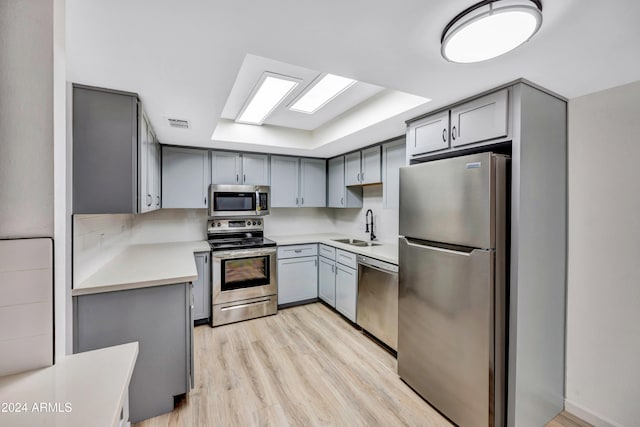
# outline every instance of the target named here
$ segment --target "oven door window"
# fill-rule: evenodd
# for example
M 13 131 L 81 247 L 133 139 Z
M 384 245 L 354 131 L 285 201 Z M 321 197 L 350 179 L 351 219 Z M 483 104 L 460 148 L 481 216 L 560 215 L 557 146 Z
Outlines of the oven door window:
M 259 257 L 238 258 L 232 259 L 222 260 L 222 282 L 221 287 L 223 291 L 266 285 L 270 284 L 269 275 L 269 256 L 261 256 Z
M 256 211 L 256 200 L 255 193 L 240 193 L 218 192 L 214 192 L 214 211 L 224 212 L 239 211 Z

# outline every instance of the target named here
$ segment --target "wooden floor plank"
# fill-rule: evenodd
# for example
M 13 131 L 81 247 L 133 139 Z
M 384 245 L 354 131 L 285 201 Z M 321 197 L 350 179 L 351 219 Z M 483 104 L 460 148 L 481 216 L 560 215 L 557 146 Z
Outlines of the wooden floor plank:
M 249 426 L 410 426 L 443 427 L 452 425 L 399 379 L 394 357 L 325 305 L 317 303 L 280 310 L 277 315 L 214 328 L 204 325 L 196 328 L 194 333 L 195 371 L 195 388 L 173 412 L 138 423 L 136 427 Z M 548 427 L 586 427 L 591 426 L 564 412 L 550 423 Z

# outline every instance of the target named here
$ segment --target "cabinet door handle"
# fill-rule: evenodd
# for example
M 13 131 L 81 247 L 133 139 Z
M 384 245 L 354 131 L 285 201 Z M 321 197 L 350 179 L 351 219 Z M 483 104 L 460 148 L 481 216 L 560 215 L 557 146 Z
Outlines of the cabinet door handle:
M 332 267 L 332 272 L 333 274 L 335 270 L 335 266 L 334 265 L 330 266 Z
M 156 196 L 156 206 L 160 206 L 160 196 Z
M 298 202 L 299 200 L 296 196 L 296 207 L 299 203 Z
M 205 196 L 204 200 L 204 204 L 206 207 L 207 203 L 207 199 Z
M 446 129 L 447 128 L 443 129 L 442 134 L 443 143 L 444 142 L 446 142 Z
M 360 173 L 358 173 L 357 176 L 357 182 L 360 182 Z
M 293 251 L 296 253 L 300 253 L 303 251 L 301 249 L 297 249 Z
M 301 201 L 301 205 L 305 204 L 304 203 L 304 199 L 302 196 Z
M 343 207 L 344 203 L 344 197 L 341 197 L 341 204 Z
M 151 195 L 149 194 L 147 194 L 147 206 L 151 206 L 152 202 L 152 200 L 153 200 Z
M 246 174 L 243 174 L 243 182 L 246 182 Z
M 452 134 L 452 139 L 455 140 L 456 138 L 456 126 L 453 126 L 451 136 Z
M 236 174 L 236 182 L 239 182 L 239 174 Z
M 362 175 L 360 176 L 361 180 L 360 182 L 364 182 L 364 172 L 360 174 Z
M 208 256 L 205 256 L 205 264 L 208 263 Z

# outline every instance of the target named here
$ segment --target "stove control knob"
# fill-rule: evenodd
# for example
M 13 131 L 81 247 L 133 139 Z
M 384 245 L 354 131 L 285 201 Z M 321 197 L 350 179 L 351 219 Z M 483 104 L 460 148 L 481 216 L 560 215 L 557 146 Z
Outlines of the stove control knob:
M 220 221 L 219 223 L 218 221 L 217 226 L 220 227 L 221 225 Z
M 253 225 L 255 226 L 256 225 L 256 221 L 253 221 L 252 224 Z
M 258 225 L 261 225 L 261 221 L 258 221 Z
M 249 226 L 251 225 L 251 221 L 247 221 L 246 225 L 247 223 L 247 226 Z

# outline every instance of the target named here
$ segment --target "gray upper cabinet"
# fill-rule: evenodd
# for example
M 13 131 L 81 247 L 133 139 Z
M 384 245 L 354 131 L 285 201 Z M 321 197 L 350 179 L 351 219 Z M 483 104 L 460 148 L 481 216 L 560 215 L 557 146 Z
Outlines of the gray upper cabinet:
M 242 153 L 242 184 L 261 185 L 269 185 L 269 160 L 268 155 L 247 153 Z
M 209 166 L 209 154 L 207 150 L 192 149 L 164 146 L 162 152 L 162 203 L 164 208 L 207 208 L 208 189 L 210 177 Z
M 382 147 L 383 193 L 383 207 L 389 209 L 399 209 L 399 169 L 406 165 L 405 138 L 402 139 L 384 144 Z
M 73 84 L 73 214 L 137 213 L 159 208 L 159 198 L 155 198 L 154 180 L 158 172 L 157 139 L 153 138 L 149 141 L 149 128 L 144 121 L 142 109 L 135 93 L 123 92 Z
M 407 145 L 406 149 L 409 157 L 425 153 L 437 151 L 449 148 L 449 110 L 430 116 L 411 124 L 407 130 Z
M 345 160 L 345 176 L 344 181 L 346 186 L 358 185 L 361 184 L 361 152 L 354 152 L 344 156 Z
M 328 207 L 335 207 L 339 208 L 344 206 L 344 156 L 341 156 L 328 160 Z
M 322 159 L 301 158 L 300 161 L 300 194 L 299 207 L 326 207 L 326 197 L 327 193 L 326 188 L 326 161 Z
M 211 184 L 241 184 L 242 174 L 242 159 L 239 153 L 232 152 L 212 151 L 211 154 Z
M 326 165 L 325 160 L 321 159 L 300 158 L 281 156 L 271 156 L 271 207 L 326 207 Z
M 508 89 L 504 89 L 497 92 L 476 99 L 451 109 L 451 146 L 456 147 L 482 141 L 500 138 L 508 135 Z
M 298 158 L 294 157 L 276 156 L 271 156 L 271 186 L 270 190 L 271 200 L 271 207 L 298 207 L 299 203 L 298 189 L 299 187 L 299 165 Z
M 264 185 L 269 185 L 269 156 L 265 154 L 242 153 L 218 151 L 211 151 L 211 184 L 241 184 Z
M 343 208 L 355 208 L 362 207 L 362 187 L 347 187 L 345 183 L 345 156 L 339 156 L 328 161 L 328 207 Z
M 380 146 L 375 146 L 361 151 L 361 155 L 362 159 L 361 163 L 362 165 L 360 179 L 362 184 L 373 184 L 382 182 L 381 171 L 381 151 Z
M 161 167 L 160 162 L 161 156 L 159 142 L 146 116 L 143 111 L 140 120 L 140 132 L 139 155 L 140 161 L 139 178 L 141 193 L 141 202 L 139 208 L 140 213 L 152 211 L 161 208 Z
M 361 151 L 352 153 L 345 155 L 345 185 L 350 186 L 381 183 L 381 163 L 380 146 L 375 146 Z
M 462 146 L 501 139 L 508 140 L 510 135 L 509 120 L 509 87 L 452 107 L 451 109 L 439 112 L 426 117 L 416 119 L 408 124 L 406 136 L 406 162 L 423 157 L 431 153 L 443 151 L 450 151 Z

